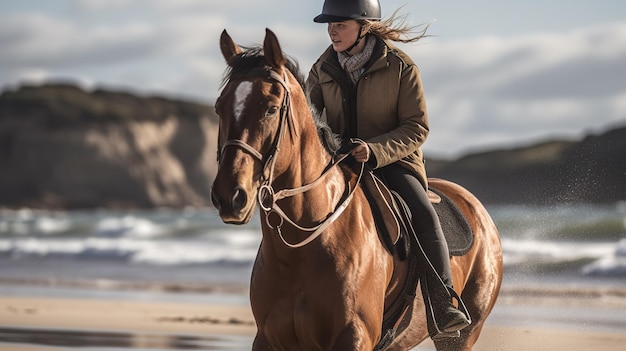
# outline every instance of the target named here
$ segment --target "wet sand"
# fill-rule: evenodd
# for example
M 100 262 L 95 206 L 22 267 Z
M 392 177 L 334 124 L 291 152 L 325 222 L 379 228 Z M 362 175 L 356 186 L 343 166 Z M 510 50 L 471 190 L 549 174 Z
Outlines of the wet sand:
M 18 297 L 0 296 L 0 350 L 24 351 L 28 350 L 39 351 L 49 350 L 50 345 L 56 348 L 69 347 L 101 346 L 145 350 L 167 349 L 244 350 L 248 349 L 255 332 L 254 322 L 248 306 L 183 302 L 179 303 L 116 300 L 64 298 Z M 626 342 L 626 324 L 620 332 L 619 326 L 611 331 L 600 331 L 591 329 L 549 328 L 488 323 L 475 349 L 479 351 L 556 350 L 580 351 L 585 350 L 622 351 Z M 549 299 L 533 297 L 521 299 L 504 296 L 501 303 L 505 305 L 555 303 Z M 576 297 L 566 299 L 568 306 L 587 305 L 595 303 L 606 304 L 605 298 L 599 300 Z M 626 312 L 624 301 L 618 297 L 608 306 Z M 433 350 L 432 344 L 428 341 L 419 346 L 418 350 Z M 563 302 L 564 298 L 558 298 L 558 302 Z
M 196 333 L 223 335 L 253 335 L 256 329 L 250 309 L 246 306 L 191 303 L 150 302 L 117 300 L 22 297 L 0 297 L 0 326 L 9 327 L 44 327 L 68 330 L 80 329 L 134 332 L 183 333 L 191 334 Z

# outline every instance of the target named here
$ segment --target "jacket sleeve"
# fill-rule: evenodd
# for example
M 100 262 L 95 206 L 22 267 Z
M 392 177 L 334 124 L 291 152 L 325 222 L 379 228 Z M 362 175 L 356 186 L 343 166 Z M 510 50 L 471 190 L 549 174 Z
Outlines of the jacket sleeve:
M 397 128 L 378 136 L 366 140 L 375 158 L 375 168 L 379 168 L 396 162 L 408 156 L 413 153 L 417 153 L 420 148 L 425 141 L 429 132 L 427 109 L 420 74 L 416 65 L 410 64 L 402 70 L 398 94 L 397 110 L 399 123 Z

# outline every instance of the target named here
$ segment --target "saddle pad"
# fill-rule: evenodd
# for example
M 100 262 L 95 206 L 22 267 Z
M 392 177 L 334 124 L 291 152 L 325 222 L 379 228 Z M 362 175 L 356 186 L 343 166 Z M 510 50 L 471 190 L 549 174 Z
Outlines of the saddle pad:
M 428 189 L 438 195 L 442 201 L 432 204 L 438 214 L 451 256 L 461 256 L 467 253 L 472 247 L 474 240 L 474 236 L 471 228 L 467 220 L 457 206 L 443 193 L 437 189 L 431 187 Z

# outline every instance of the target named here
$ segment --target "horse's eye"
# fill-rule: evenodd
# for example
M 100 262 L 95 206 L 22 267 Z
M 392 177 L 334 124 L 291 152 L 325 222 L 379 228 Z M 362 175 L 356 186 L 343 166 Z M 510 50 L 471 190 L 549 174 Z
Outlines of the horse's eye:
M 269 108 L 265 115 L 267 117 L 268 117 L 272 116 L 276 114 L 278 110 L 278 108 L 277 106 L 273 106 Z

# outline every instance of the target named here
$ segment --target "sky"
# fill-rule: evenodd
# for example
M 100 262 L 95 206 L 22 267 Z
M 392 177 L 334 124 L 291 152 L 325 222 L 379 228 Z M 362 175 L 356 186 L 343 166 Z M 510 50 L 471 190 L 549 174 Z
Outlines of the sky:
M 499 0 L 449 1 L 419 0 L 381 0 L 383 18 L 398 9 L 412 25 L 431 23 L 428 38 L 412 44 L 397 44 L 411 56 L 421 71 L 428 108 L 431 132 L 423 148 L 428 156 L 451 158 L 495 148 L 519 147 L 554 138 L 576 140 L 588 134 L 597 134 L 614 127 L 626 125 L 626 0 L 529 0 L 512 2 Z M 226 66 L 219 50 L 219 35 L 225 28 L 237 43 L 246 46 L 262 43 L 266 27 L 275 32 L 285 52 L 299 61 L 302 73 L 306 73 L 329 43 L 325 25 L 311 21 L 322 9 L 323 0 L 5 0 L 0 3 L 0 90 L 13 90 L 24 84 L 40 84 L 44 82 L 73 82 L 87 89 L 102 88 L 191 100 L 211 104 L 219 94 L 220 83 Z

